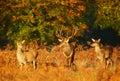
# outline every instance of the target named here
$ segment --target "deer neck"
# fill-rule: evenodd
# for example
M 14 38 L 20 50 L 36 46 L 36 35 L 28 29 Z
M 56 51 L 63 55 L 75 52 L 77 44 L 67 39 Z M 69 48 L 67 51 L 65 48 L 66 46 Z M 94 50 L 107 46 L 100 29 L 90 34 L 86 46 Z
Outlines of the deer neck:
M 69 46 L 69 43 L 62 43 L 58 46 L 60 47 L 64 47 Z
M 70 47 L 70 45 L 71 44 L 67 43 L 66 42 L 65 47 Z
M 23 52 L 22 48 L 19 48 L 18 46 L 17 50 L 17 54 L 21 54 Z
M 101 49 L 100 46 L 95 46 L 95 52 L 97 53 L 101 53 Z
M 66 46 L 69 46 L 71 44 L 67 43 L 66 42 Z

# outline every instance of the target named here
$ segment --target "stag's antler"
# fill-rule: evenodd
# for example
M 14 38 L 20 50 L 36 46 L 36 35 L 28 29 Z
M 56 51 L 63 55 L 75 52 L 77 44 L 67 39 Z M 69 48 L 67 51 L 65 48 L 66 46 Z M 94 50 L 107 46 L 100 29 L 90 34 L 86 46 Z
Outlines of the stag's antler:
M 69 35 L 68 37 L 69 39 L 75 36 L 78 31 L 78 28 L 74 27 L 72 32 L 70 37 Z
M 61 36 L 64 34 L 62 34 L 63 28 L 63 26 L 55 32 L 55 35 L 59 38 L 63 39 L 65 37 Z
M 67 35 L 65 38 L 63 35 L 63 26 L 55 32 L 56 36 L 61 39 L 66 38 L 70 39 L 71 38 L 75 36 L 78 31 L 78 28 L 74 27 L 73 27 L 70 37 L 68 33 L 66 33 Z

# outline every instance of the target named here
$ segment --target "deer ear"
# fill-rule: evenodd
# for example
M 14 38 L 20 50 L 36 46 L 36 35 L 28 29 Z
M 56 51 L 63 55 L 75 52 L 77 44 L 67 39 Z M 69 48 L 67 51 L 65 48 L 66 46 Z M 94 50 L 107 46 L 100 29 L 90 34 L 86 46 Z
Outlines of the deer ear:
M 92 38 L 92 41 L 95 42 L 95 39 Z
M 58 39 L 59 42 L 62 42 L 62 39 Z
M 65 41 L 68 43 L 69 42 L 69 38 Z
M 22 42 L 22 45 L 25 41 L 24 39 Z
M 99 42 L 102 40 L 99 38 L 98 41 Z

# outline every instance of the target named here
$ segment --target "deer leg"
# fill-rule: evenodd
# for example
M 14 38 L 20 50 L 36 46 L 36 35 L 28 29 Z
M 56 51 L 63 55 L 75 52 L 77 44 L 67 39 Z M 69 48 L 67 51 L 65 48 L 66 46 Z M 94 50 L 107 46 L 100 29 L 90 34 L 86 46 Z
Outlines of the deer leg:
M 73 71 L 77 71 L 77 66 L 73 63 L 71 63 L 71 68 Z
M 69 58 L 68 61 L 68 65 L 70 68 L 71 64 L 71 58 Z
M 113 62 L 111 58 L 110 60 L 110 66 L 112 67 L 113 66 Z
M 34 59 L 33 61 L 33 66 L 35 70 L 36 68 L 36 63 Z
M 106 57 L 104 62 L 105 66 L 105 70 L 108 66 L 108 63 Z
M 108 67 L 113 65 L 112 59 L 109 58 L 106 63 L 106 67 L 108 68 Z
M 20 62 L 19 64 L 20 66 L 21 71 L 23 66 L 23 65 L 24 64 Z
M 65 66 L 69 67 L 69 58 L 66 58 L 66 65 Z
M 68 58 L 66 58 L 66 66 L 70 65 L 69 64 Z

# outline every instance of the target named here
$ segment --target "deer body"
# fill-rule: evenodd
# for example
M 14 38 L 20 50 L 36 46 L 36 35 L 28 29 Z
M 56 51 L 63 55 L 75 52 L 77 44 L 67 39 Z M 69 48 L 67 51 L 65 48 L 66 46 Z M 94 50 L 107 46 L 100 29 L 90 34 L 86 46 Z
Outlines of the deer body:
M 99 46 L 95 46 L 95 51 L 97 55 L 97 57 L 102 63 L 104 59 L 104 53 L 103 55 L 102 50 Z
M 95 48 L 95 51 L 97 55 L 97 57 L 100 61 L 102 64 L 105 60 L 105 66 L 108 67 L 110 65 L 112 65 L 112 61 L 111 57 L 112 59 L 113 48 L 109 46 L 103 47 L 101 47 L 100 40 L 101 39 L 96 40 L 92 39 L 93 43 L 90 45 Z
M 73 52 L 73 48 L 71 44 L 68 43 L 68 40 L 70 39 L 65 40 L 65 39 L 62 41 L 58 40 L 61 42 L 60 47 L 61 47 L 65 57 L 71 57 Z
M 73 48 L 69 45 L 65 45 L 67 46 L 62 48 L 63 50 L 64 56 L 68 58 L 72 56 L 73 52 Z
M 61 42 L 60 47 L 61 48 L 62 48 L 63 55 L 65 56 L 67 64 L 67 66 L 70 66 L 71 64 L 72 56 L 74 52 L 74 50 L 73 45 L 68 43 L 69 39 L 65 38 L 64 37 L 63 41 L 58 40 Z
M 57 36 L 60 43 L 59 47 L 61 48 L 64 56 L 65 56 L 67 64 L 67 66 L 71 66 L 73 59 L 72 59 L 74 55 L 74 46 L 73 45 L 69 43 L 69 40 L 76 34 L 78 30 L 74 29 L 71 35 L 72 36 L 68 36 L 66 37 L 62 36 L 62 29 L 56 32 L 56 36 Z
M 32 62 L 35 70 L 36 67 L 36 63 L 35 61 L 37 54 L 37 52 L 36 51 L 31 49 L 32 50 L 27 51 L 27 52 L 23 50 L 23 42 L 17 42 L 17 59 L 19 63 L 21 68 L 22 68 L 23 65 L 26 65 L 27 62 Z
M 19 46 L 17 49 L 17 59 L 21 67 L 23 66 L 24 63 L 26 66 L 26 57 L 23 52 L 23 51 Z

